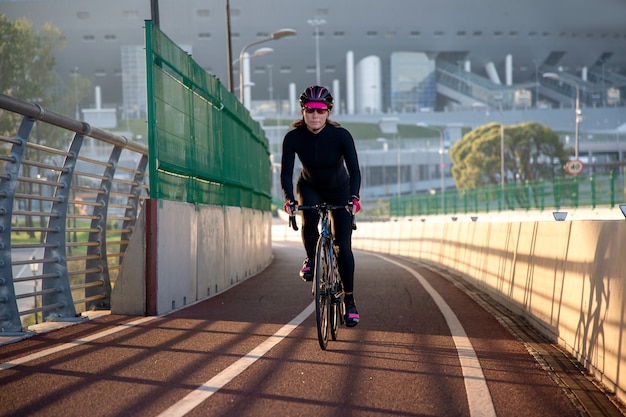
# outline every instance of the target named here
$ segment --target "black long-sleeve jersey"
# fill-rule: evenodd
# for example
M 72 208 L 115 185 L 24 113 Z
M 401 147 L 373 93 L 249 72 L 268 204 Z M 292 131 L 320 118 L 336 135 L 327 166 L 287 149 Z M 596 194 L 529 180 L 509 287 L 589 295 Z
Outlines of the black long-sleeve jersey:
M 332 192 L 348 187 L 350 193 L 347 197 L 353 195 L 359 197 L 361 177 L 357 154 L 353 138 L 349 132 L 342 127 L 327 123 L 325 127 L 317 134 L 312 133 L 306 126 L 302 125 L 288 132 L 284 137 L 282 154 L 281 183 L 285 199 L 294 200 L 293 175 L 295 155 L 300 159 L 303 168 L 299 180 L 305 182 L 316 190 Z

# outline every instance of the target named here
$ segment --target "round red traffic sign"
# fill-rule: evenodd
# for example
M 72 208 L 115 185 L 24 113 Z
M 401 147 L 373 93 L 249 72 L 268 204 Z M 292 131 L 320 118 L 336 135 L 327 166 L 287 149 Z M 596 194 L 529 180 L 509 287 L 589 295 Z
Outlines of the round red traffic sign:
M 565 165 L 565 169 L 568 174 L 572 175 L 576 175 L 580 174 L 583 170 L 584 166 L 583 162 L 579 160 L 569 160 Z

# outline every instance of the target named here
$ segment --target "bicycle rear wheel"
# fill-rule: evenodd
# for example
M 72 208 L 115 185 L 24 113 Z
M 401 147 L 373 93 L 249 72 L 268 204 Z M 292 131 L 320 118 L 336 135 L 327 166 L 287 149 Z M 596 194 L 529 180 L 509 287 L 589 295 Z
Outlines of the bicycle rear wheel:
M 330 256 L 330 243 L 328 239 L 320 236 L 317 244 L 314 283 L 315 281 L 315 305 L 318 340 L 320 346 L 322 350 L 326 350 L 330 331 L 330 323 L 329 318 L 331 311 L 330 287 L 331 283 L 330 280 L 332 272 L 332 266 Z

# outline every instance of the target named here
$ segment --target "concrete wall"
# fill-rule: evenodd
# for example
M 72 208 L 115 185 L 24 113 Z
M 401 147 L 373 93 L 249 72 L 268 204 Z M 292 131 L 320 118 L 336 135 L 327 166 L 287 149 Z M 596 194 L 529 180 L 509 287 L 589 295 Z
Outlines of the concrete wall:
M 271 213 L 244 208 L 200 205 L 162 200 L 148 200 L 132 237 L 112 293 L 112 313 L 136 315 L 162 314 L 220 293 L 266 268 L 272 260 L 271 241 Z
M 583 221 L 470 222 L 435 222 L 404 219 L 393 222 L 369 223 L 359 222 L 353 237 L 354 248 L 387 254 L 411 257 L 467 281 L 486 292 L 513 311 L 523 316 L 538 330 L 571 353 L 622 400 L 626 400 L 626 255 L 626 224 L 625 220 Z M 273 229 L 274 239 L 299 240 L 298 233 L 290 233 L 285 226 L 274 225 Z

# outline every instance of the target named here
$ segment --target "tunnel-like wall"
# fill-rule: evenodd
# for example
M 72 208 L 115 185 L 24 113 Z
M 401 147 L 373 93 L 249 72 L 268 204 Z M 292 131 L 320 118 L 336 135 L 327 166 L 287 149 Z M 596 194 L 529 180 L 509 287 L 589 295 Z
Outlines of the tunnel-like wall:
M 626 225 L 625 220 L 589 221 L 466 222 L 433 222 L 404 219 L 396 222 L 366 223 L 360 221 L 353 237 L 353 246 L 358 249 L 414 258 L 465 280 L 487 293 L 513 311 L 523 316 L 538 330 L 571 353 L 622 400 L 626 400 Z M 273 230 L 275 239 L 299 240 L 299 235 L 276 225 Z
M 147 315 L 160 315 L 218 294 L 261 271 L 268 266 L 272 259 L 271 242 L 271 212 L 246 208 L 203 205 L 152 199 L 146 201 L 146 207 L 139 219 L 137 228 L 134 232 L 112 293 L 111 310 L 112 314 Z

